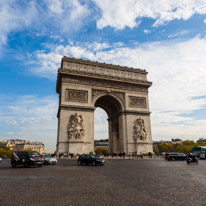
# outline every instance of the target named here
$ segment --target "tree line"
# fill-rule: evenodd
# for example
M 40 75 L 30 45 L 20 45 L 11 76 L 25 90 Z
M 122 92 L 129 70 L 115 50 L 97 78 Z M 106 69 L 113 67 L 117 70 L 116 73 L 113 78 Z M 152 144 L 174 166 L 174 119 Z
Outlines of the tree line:
M 202 142 L 199 142 L 197 143 L 193 141 L 189 140 L 186 140 L 180 143 L 164 143 L 164 142 L 153 146 L 153 151 L 157 154 L 161 154 L 165 152 L 175 152 L 184 153 L 188 153 L 192 152 L 192 148 L 194 147 L 201 146 L 206 146 L 206 144 Z

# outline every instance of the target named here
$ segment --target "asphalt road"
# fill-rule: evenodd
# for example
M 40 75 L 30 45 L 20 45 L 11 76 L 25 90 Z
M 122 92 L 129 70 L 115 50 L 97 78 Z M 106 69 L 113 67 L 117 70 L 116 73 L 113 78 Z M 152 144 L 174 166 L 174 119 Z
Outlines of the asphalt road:
M 141 160 L 106 160 L 106 166 L 78 166 L 75 160 L 60 160 L 56 166 L 49 165 L 33 168 L 27 168 L 21 167 L 15 168 L 11 168 L 9 159 L 0 163 L 0 206 L 14 205 L 22 206 L 26 205 L 33 206 L 43 206 L 82 205 L 89 206 L 93 205 L 122 206 L 128 205 L 153 206 L 170 206 L 188 206 L 193 205 L 197 206 L 206 205 L 206 160 L 201 160 L 198 165 L 187 165 L 185 161 L 172 161 L 168 162 L 163 159 L 145 159 Z

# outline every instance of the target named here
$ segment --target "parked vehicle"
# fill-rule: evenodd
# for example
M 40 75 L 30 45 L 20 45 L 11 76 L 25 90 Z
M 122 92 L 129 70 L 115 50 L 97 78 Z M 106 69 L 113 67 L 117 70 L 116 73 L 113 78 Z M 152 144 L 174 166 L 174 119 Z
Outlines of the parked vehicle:
M 205 153 L 201 153 L 203 154 L 200 154 L 200 159 L 206 159 L 206 157 Z
M 165 160 L 167 160 L 170 153 L 165 153 Z
M 167 153 L 167 156 L 166 154 L 165 159 L 169 160 L 168 161 L 181 160 L 184 161 L 182 160 L 186 160 L 187 157 L 188 156 L 182 153 Z
M 0 156 L 0 162 L 2 162 L 2 158 Z
M 196 146 L 198 147 L 193 147 L 192 150 L 193 155 L 194 153 L 199 159 L 201 154 L 205 154 L 206 150 L 206 146 Z
M 198 160 L 197 156 L 196 156 L 193 154 L 189 154 L 187 160 L 187 164 L 194 163 L 198 164 Z
M 33 165 L 40 167 L 42 166 L 43 162 L 42 158 L 40 154 L 34 151 L 16 151 L 15 153 L 14 151 L 11 157 L 11 165 L 12 167 L 16 167 L 18 165 L 22 165 L 26 167 L 29 167 Z
M 91 164 L 92 165 L 104 165 L 105 163 L 105 162 L 104 158 L 101 158 L 95 155 L 91 154 L 83 154 L 79 156 L 77 161 L 79 165 L 85 164 L 87 165 Z
M 43 163 L 45 165 L 53 165 L 57 164 L 57 159 L 48 155 L 42 155 Z

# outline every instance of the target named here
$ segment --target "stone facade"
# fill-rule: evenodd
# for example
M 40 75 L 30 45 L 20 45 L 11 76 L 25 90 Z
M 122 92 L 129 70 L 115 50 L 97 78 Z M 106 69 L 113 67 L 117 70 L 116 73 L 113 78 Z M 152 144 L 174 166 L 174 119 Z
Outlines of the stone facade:
M 45 153 L 44 144 L 41 142 L 31 142 L 28 140 L 12 139 L 10 140 L 1 140 L 0 143 L 0 147 L 5 147 L 5 146 L 10 148 L 10 150 L 17 151 L 23 151 L 28 150 L 35 151 L 41 154 Z
M 137 69 L 78 59 L 66 57 L 63 56 L 61 66 L 58 71 L 56 90 L 59 95 L 58 125 L 57 144 L 57 153 L 88 153 L 94 150 L 94 111 L 97 106 L 105 110 L 108 116 L 109 140 L 110 152 L 118 153 L 123 152 L 130 154 L 134 152 L 143 153 L 152 152 L 152 142 L 148 93 L 148 88 L 153 84 L 147 80 L 147 73 L 145 70 Z

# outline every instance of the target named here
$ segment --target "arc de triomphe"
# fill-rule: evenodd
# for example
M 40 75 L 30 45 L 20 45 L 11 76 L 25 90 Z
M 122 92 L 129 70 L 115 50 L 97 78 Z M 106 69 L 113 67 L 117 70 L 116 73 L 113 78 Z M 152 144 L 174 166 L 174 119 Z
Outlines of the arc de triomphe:
M 57 146 L 57 154 L 62 153 L 71 153 L 78 154 L 94 152 L 94 111 L 97 106 L 105 110 L 108 116 L 109 140 L 110 152 L 115 153 L 123 152 L 130 154 L 134 152 L 141 153 L 153 152 L 152 142 L 148 93 L 148 88 L 153 84 L 147 80 L 147 72 L 144 70 L 125 67 L 79 59 L 64 57 L 62 58 L 61 67 L 58 71 L 56 90 L 59 95 L 58 123 Z

